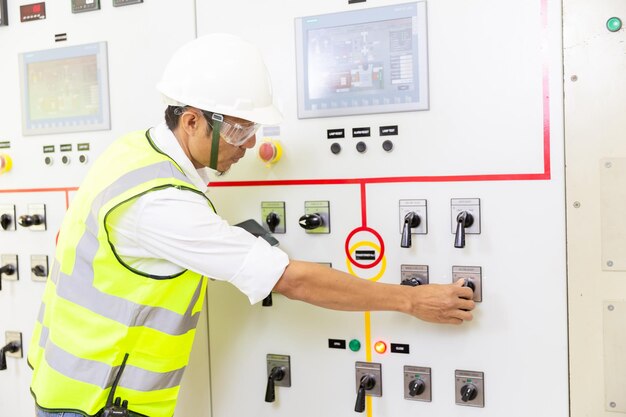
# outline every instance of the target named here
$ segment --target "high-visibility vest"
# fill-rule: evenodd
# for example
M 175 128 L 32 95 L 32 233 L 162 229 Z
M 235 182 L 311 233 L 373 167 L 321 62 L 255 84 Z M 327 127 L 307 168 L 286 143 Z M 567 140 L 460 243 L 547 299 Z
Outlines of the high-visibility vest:
M 128 401 L 128 409 L 150 417 L 171 417 L 174 412 L 181 379 L 188 361 L 206 289 L 206 278 L 188 269 L 171 276 L 149 275 L 133 269 L 120 259 L 109 239 L 109 226 L 138 197 L 150 191 L 173 187 L 204 195 L 190 181 L 175 162 L 156 147 L 146 132 L 134 132 L 117 140 L 96 161 L 74 198 L 63 221 L 52 266 L 28 354 L 28 361 L 33 370 L 31 389 L 38 405 L 45 410 L 78 411 L 91 416 L 96 414 L 105 406 L 109 393 L 126 355 L 127 359 L 114 396 Z M 215 209 L 207 197 L 208 208 Z

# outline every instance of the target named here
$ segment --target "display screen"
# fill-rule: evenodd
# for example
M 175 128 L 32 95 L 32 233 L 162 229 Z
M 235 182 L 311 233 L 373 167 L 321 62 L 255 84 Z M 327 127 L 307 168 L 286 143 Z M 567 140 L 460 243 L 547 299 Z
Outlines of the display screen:
M 95 43 L 20 54 L 19 60 L 22 94 L 22 113 L 23 135 L 29 135 L 110 129 L 106 42 Z
M 295 22 L 298 84 L 298 117 L 304 118 L 419 110 L 428 110 L 428 78 L 426 12 L 425 1 L 353 11 L 297 18 Z

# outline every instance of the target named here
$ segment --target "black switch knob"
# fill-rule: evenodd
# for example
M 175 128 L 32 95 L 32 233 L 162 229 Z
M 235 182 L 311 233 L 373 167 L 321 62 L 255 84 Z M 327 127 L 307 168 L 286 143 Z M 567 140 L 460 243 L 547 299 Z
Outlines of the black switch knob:
M 474 282 L 470 279 L 465 277 L 463 286 L 466 287 L 470 288 L 474 293 L 476 288 Z
M 473 400 L 477 397 L 478 393 L 478 389 L 477 388 L 474 384 L 469 383 L 464 385 L 463 385 L 460 392 L 461 394 L 461 400 L 464 402 L 472 401 Z
M 367 374 L 360 379 L 360 382 L 354 411 L 361 413 L 365 410 L 365 391 L 373 389 L 376 384 L 376 380 L 374 376 L 375 375 Z
M 322 226 L 324 222 L 322 217 L 317 212 L 312 214 L 306 214 L 300 217 L 299 221 L 299 225 L 303 228 L 307 230 L 312 230 Z
M 46 275 L 46 269 L 41 265 L 37 265 L 32 268 L 31 267 L 31 271 L 35 276 L 40 277 L 45 277 Z
M 12 275 L 14 274 L 16 270 L 15 265 L 11 264 L 7 264 L 0 268 L 0 275 L 4 274 L 8 275 Z
M 421 219 L 417 213 L 413 212 L 410 212 L 405 215 L 404 220 L 401 241 L 401 247 L 406 248 L 410 248 L 412 244 L 411 233 L 411 229 L 419 226 L 421 222 Z
M 18 222 L 21 226 L 25 227 L 29 227 L 35 225 L 39 225 L 43 223 L 43 216 L 42 216 L 38 214 L 33 214 L 35 215 L 23 215 L 19 217 Z
M 269 228 L 270 232 L 274 233 L 276 228 L 280 223 L 280 217 L 274 212 L 270 212 L 266 217 L 265 221 Z
M 0 370 L 6 370 L 7 368 L 6 357 L 6 353 L 14 353 L 20 350 L 21 345 L 19 342 L 13 341 L 7 344 L 7 345 L 0 349 Z
M 426 385 L 423 380 L 419 379 L 415 379 L 410 382 L 408 387 L 409 389 L 409 395 L 413 397 L 416 396 L 423 394 L 426 388 Z
M 456 219 L 457 223 L 454 246 L 456 248 L 464 248 L 465 244 L 465 229 L 473 225 L 474 219 L 470 212 L 462 211 L 458 214 Z
M 269 294 L 269 295 L 262 300 L 262 306 L 265 307 L 269 307 L 273 306 L 273 302 L 272 293 Z
M 0 217 L 0 226 L 1 226 L 3 230 L 7 230 L 10 225 L 11 225 L 12 221 L 13 220 L 11 215 L 7 214 L 2 214 Z
M 16 268 L 15 265 L 9 264 L 6 265 L 0 268 L 0 292 L 2 289 L 2 279 L 1 279 L 3 274 L 8 275 L 12 275 L 16 272 Z
M 282 366 L 276 366 L 271 369 L 267 384 L 265 398 L 265 402 L 275 402 L 275 381 L 280 381 L 285 377 L 286 368 Z
M 401 281 L 401 285 L 412 286 L 418 286 L 423 284 L 422 280 L 416 277 L 410 277 L 412 278 L 405 279 Z
M 332 144 L 330 148 L 331 152 L 336 155 L 340 153 L 342 148 L 340 144 L 335 142 L 335 143 Z

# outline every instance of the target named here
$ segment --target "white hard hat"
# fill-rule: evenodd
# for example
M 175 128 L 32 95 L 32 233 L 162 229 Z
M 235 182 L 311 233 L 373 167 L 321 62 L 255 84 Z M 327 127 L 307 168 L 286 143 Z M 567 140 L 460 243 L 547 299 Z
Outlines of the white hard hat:
M 169 105 L 189 105 L 207 111 L 240 118 L 262 124 L 279 124 L 283 116 L 273 104 L 271 81 L 260 52 L 254 45 L 234 35 L 220 33 L 202 36 L 184 45 L 175 52 L 166 67 L 157 88 L 163 96 L 165 103 Z

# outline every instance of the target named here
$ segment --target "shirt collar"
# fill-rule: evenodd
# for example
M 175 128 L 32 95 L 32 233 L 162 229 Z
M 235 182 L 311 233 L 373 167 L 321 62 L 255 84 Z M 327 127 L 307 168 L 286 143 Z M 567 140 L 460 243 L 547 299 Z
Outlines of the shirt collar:
M 163 121 L 162 123 L 150 129 L 150 135 L 156 146 L 171 158 L 179 165 L 183 172 L 198 189 L 204 193 L 208 191 L 209 175 L 209 168 L 204 168 L 196 169 L 183 150 L 173 133 Z

